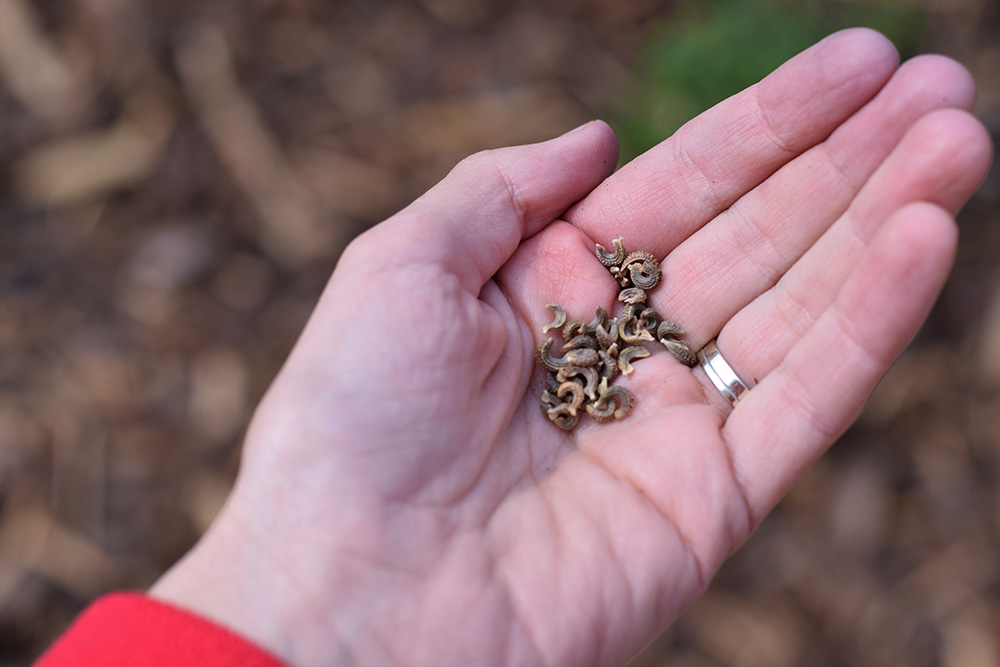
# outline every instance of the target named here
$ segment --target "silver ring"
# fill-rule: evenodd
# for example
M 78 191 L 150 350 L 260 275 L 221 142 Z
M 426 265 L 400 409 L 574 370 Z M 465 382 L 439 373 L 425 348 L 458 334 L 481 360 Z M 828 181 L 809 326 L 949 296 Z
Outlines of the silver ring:
M 731 405 L 735 406 L 742 396 L 749 388 L 739 377 L 720 352 L 714 339 L 704 346 L 697 356 L 700 363 L 706 374 L 715 386 Z

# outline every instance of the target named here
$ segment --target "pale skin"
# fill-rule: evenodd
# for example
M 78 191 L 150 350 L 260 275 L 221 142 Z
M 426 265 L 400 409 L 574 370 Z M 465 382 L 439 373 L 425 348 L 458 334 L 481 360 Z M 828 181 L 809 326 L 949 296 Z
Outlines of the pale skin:
M 344 253 L 306 328 L 251 422 L 236 488 L 214 525 L 195 548 L 151 589 L 151 594 L 229 626 L 292 665 L 621 665 L 696 600 L 719 568 L 803 472 L 855 419 L 875 385 L 920 326 L 948 274 L 958 237 L 953 216 L 980 183 L 992 155 L 987 133 L 969 113 L 975 88 L 964 68 L 940 56 L 922 56 L 899 66 L 893 46 L 875 32 L 852 29 L 832 36 L 784 65 L 762 82 L 697 117 L 670 138 L 613 174 L 618 148 L 611 128 L 597 121 L 551 141 L 473 155 L 411 206 L 356 239 Z M 626 419 L 602 425 L 585 419 L 568 435 L 548 422 L 538 405 L 543 380 L 532 353 L 552 315 L 544 304 L 561 303 L 572 317 L 589 318 L 597 305 L 613 310 L 618 287 L 593 251 L 618 237 L 662 260 L 665 282 L 650 294 L 650 305 L 683 327 L 694 351 L 713 338 L 734 369 L 755 386 L 733 410 L 707 380 L 660 348 L 617 383 L 632 390 L 636 404 Z

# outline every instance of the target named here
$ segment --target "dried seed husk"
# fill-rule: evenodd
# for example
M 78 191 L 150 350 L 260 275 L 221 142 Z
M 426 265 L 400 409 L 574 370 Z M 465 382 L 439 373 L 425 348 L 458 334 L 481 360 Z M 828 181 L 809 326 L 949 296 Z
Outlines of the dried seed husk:
M 585 333 L 593 335 L 599 326 L 603 326 L 607 324 L 609 315 L 606 310 L 599 306 L 595 310 L 595 316 L 593 320 L 585 326 L 584 331 Z
M 619 369 L 617 359 L 617 346 L 614 346 L 614 355 L 609 351 L 600 351 L 601 361 L 598 367 L 598 373 L 602 382 L 611 382 L 619 375 Z
M 548 410 L 564 403 L 556 397 L 554 393 L 547 389 L 543 391 L 540 400 L 543 411 L 547 413 Z
M 637 345 L 643 342 L 650 342 L 656 340 L 649 331 L 640 327 L 638 318 L 633 316 L 623 320 L 619 327 L 619 339 L 624 343 L 628 345 Z
M 546 325 L 542 328 L 542 333 L 546 333 L 551 330 L 561 328 L 566 323 L 567 315 L 564 309 L 559 304 L 551 303 L 544 307 L 554 313 L 555 318 L 550 324 Z
M 618 283 L 621 288 L 626 288 L 632 285 L 629 277 L 629 273 L 620 266 L 614 266 L 609 268 L 609 271 Z
M 587 412 L 595 421 L 604 422 L 608 421 L 612 418 L 621 419 L 625 417 L 631 409 L 633 401 L 632 396 L 628 389 L 619 386 L 604 387 L 598 399 L 585 407 Z
M 575 410 L 570 411 L 568 404 L 563 404 L 547 411 L 546 415 L 556 426 L 563 430 L 567 431 L 572 430 L 578 422 L 579 416 Z
M 619 420 L 625 417 L 631 409 L 633 402 L 632 395 L 630 391 L 624 387 L 618 386 L 614 386 L 608 388 L 598 399 L 595 403 L 600 408 L 604 403 L 613 402 L 617 402 L 618 406 L 614 411 L 614 417 Z
M 617 360 L 618 366 L 622 374 L 627 376 L 632 373 L 634 369 L 631 364 L 632 361 L 650 356 L 649 350 L 644 347 L 638 345 L 626 348 L 620 351 Z
M 637 319 L 639 313 L 641 313 L 645 306 L 642 302 L 637 304 L 627 304 L 624 306 L 621 321 L 623 323 L 631 319 Z
M 585 406 L 585 410 L 590 417 L 595 421 L 601 423 L 607 422 L 614 418 L 615 404 L 613 401 L 607 401 L 597 407 L 596 403 L 590 403 Z
M 570 350 L 579 349 L 598 349 L 599 345 L 597 340 L 595 337 L 584 334 L 573 337 L 562 346 L 562 350 L 564 353 Z
M 618 321 L 616 317 L 610 321 L 607 326 L 599 326 L 596 330 L 594 336 L 600 348 L 604 350 L 609 350 L 618 341 Z
M 647 294 L 644 289 L 636 287 L 630 287 L 620 290 L 618 300 L 626 304 L 644 304 L 647 299 Z
M 568 361 L 565 357 L 561 358 L 552 357 L 550 351 L 554 341 L 552 338 L 547 338 L 540 343 L 536 349 L 536 359 L 547 371 L 556 372 L 567 366 Z
M 660 317 L 656 310 L 652 308 L 645 308 L 638 317 L 638 327 L 646 330 L 653 334 L 657 331 L 660 323 Z
M 655 288 L 659 283 L 662 275 L 659 266 L 659 262 L 649 252 L 640 251 L 629 254 L 622 263 L 623 273 L 627 273 L 632 285 L 647 290 Z
M 557 374 L 556 378 L 560 383 L 560 390 L 563 384 L 576 380 L 583 386 L 584 392 L 592 401 L 596 398 L 599 384 L 599 377 L 598 369 L 594 367 L 581 367 L 571 366 L 562 370 Z
M 564 325 L 562 332 L 564 340 L 568 341 L 574 337 L 585 333 L 586 323 L 581 320 L 572 320 Z
M 626 252 L 623 243 L 623 236 L 611 241 L 616 252 L 612 253 L 608 252 L 605 247 L 600 244 L 596 244 L 596 255 L 601 264 L 608 267 L 617 266 L 626 258 Z
M 569 404 L 574 415 L 583 404 L 586 398 L 584 387 L 580 383 L 569 381 L 563 383 L 560 387 L 557 393 L 557 397 L 563 399 L 565 403 Z
M 656 332 L 657 338 L 675 337 L 680 337 L 685 335 L 685 331 L 677 324 L 670 320 L 663 320 L 658 327 Z
M 669 352 L 679 361 L 686 366 L 693 367 L 697 364 L 697 358 L 695 354 L 685 342 L 670 338 L 662 338 L 658 341 L 664 345 Z
M 582 348 L 580 349 L 572 349 L 566 352 L 563 358 L 569 366 L 585 367 L 594 366 L 599 363 L 600 358 L 596 349 L 588 348 Z

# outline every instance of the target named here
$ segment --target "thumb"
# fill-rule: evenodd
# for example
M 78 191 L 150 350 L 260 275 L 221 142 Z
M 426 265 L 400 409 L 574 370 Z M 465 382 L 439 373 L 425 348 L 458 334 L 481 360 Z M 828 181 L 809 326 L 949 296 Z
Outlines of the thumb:
M 406 262 L 408 256 L 421 263 L 435 262 L 457 277 L 464 288 L 477 295 L 483 285 L 510 257 L 523 239 L 535 233 L 585 196 L 613 172 L 617 161 L 617 141 L 611 128 L 602 121 L 592 121 L 561 136 L 541 143 L 483 151 L 464 159 L 439 183 L 408 207 L 369 232 L 384 254 L 389 249 L 397 262 Z

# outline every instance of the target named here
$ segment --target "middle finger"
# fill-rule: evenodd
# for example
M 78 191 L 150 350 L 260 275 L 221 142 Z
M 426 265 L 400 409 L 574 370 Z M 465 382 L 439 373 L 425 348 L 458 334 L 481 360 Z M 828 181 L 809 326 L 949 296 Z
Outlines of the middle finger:
M 861 189 L 917 120 L 940 107 L 970 108 L 974 98 L 974 84 L 963 66 L 940 56 L 922 56 L 905 63 L 872 101 L 841 125 L 827 140 L 798 156 L 675 249 L 663 262 L 665 285 L 654 297 L 663 313 L 686 327 L 692 347 L 696 350 L 718 334 L 724 324 L 776 282 L 852 204 Z M 897 166 L 897 174 L 911 168 L 905 164 Z M 935 184 L 928 184 L 928 196 L 934 196 Z

